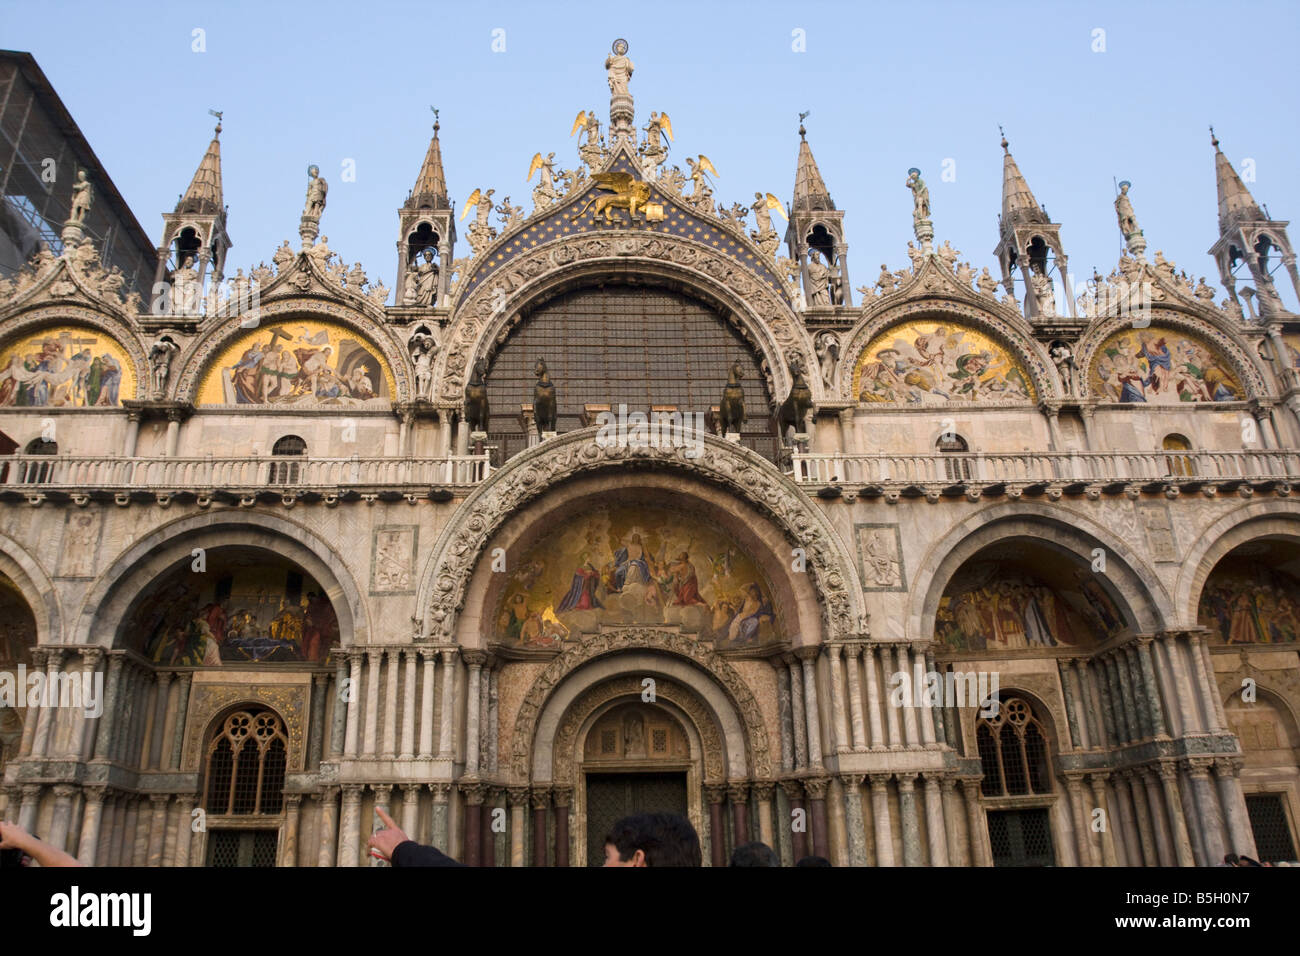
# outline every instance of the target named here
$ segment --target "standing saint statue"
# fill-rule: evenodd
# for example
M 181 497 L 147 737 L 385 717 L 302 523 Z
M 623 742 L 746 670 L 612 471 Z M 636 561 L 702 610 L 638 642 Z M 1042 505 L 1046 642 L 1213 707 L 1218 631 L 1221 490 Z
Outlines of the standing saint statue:
M 1127 240 L 1133 235 L 1143 233 L 1138 225 L 1132 203 L 1128 197 L 1128 193 L 1131 183 L 1127 181 L 1119 182 L 1119 192 L 1114 203 L 1122 236 Z
M 619 39 L 613 45 L 611 55 L 606 58 L 605 65 L 611 95 L 629 95 L 628 83 L 634 70 L 634 64 L 627 56 L 628 45 L 625 40 Z
M 823 264 L 816 250 L 810 250 L 807 266 L 808 290 L 807 291 L 809 307 L 814 308 L 831 306 L 830 283 L 832 277 L 832 269 Z
M 436 289 L 439 274 L 438 265 L 434 262 L 433 250 L 426 247 L 423 251 L 423 261 L 416 266 L 416 275 L 415 304 L 424 305 L 435 305 Z
M 911 168 L 908 172 L 908 177 L 905 184 L 914 194 L 914 224 L 918 226 L 921 222 L 929 220 L 930 212 L 929 191 L 917 168 Z
M 87 177 L 85 170 L 80 170 L 77 175 L 77 179 L 72 188 L 72 195 L 69 222 L 83 224 L 88 213 L 93 203 L 93 188 Z
M 309 220 L 318 224 L 325 208 L 328 184 L 320 175 L 319 166 L 311 165 L 308 170 L 309 179 L 303 216 L 303 220 Z

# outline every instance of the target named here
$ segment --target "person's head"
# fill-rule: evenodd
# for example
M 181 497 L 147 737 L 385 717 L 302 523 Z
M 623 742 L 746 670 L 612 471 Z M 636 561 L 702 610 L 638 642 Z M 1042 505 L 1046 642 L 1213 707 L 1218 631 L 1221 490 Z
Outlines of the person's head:
M 828 859 L 820 856 L 806 856 L 795 863 L 796 867 L 831 867 L 832 865 Z
M 622 818 L 614 824 L 605 840 L 605 867 L 697 867 L 702 866 L 702 854 L 698 836 L 693 826 L 682 815 L 666 813 L 643 813 Z
M 733 867 L 780 867 L 780 861 L 773 849 L 762 842 L 754 841 L 735 848 L 731 857 L 729 865 Z
M 1237 854 L 1233 853 L 1229 853 L 1224 856 L 1224 865 L 1235 867 L 1239 865 L 1239 858 Z

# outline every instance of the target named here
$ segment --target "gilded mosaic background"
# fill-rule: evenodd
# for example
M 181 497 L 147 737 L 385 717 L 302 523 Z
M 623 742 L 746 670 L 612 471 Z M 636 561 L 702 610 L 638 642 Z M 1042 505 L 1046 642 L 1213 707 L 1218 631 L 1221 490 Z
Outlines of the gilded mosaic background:
M 0 406 L 37 407 L 117 407 L 122 400 L 136 398 L 136 377 L 133 363 L 117 342 L 97 329 L 69 326 L 47 329 L 6 344 L 0 351 Z
M 913 321 L 894 326 L 875 338 L 862 353 L 855 368 L 853 382 L 854 394 L 863 402 L 923 405 L 956 402 L 1034 402 L 1035 390 L 1024 366 L 1003 346 L 972 328 L 930 321 Z
M 1154 325 L 1144 329 L 1126 329 L 1110 336 L 1097 350 L 1089 374 L 1091 392 L 1113 402 L 1160 404 L 1243 400 L 1246 396 L 1240 383 L 1230 370 L 1232 366 L 1204 338 L 1176 329 Z

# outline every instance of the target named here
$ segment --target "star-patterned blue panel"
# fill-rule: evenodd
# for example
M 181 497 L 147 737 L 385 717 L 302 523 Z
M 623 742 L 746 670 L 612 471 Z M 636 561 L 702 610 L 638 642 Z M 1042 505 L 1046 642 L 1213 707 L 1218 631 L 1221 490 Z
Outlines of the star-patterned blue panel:
M 493 247 L 487 260 L 477 265 L 463 295 L 468 295 L 519 254 L 564 236 L 591 234 L 611 235 L 620 232 L 668 234 L 697 241 L 723 253 L 750 270 L 759 279 L 768 285 L 788 303 L 790 299 L 773 263 L 755 251 L 750 243 L 744 242 L 715 222 L 697 215 L 680 200 L 651 184 L 651 202 L 662 203 L 664 210 L 664 220 L 655 222 L 646 221 L 643 214 L 633 221 L 625 208 L 611 211 L 619 223 L 615 226 L 605 225 L 603 215 L 598 219 L 590 210 L 572 222 L 571 217 L 593 197 L 611 194 L 593 184 L 576 196 L 567 198 L 540 219 L 529 224 L 505 243 Z M 631 173 L 641 180 L 640 172 L 625 154 L 620 154 L 606 171 Z

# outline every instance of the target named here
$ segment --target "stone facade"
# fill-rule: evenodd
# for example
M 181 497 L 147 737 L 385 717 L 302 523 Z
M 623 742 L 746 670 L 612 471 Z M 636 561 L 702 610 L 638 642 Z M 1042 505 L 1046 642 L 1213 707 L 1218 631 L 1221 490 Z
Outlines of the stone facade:
M 4 761 L 0 811 L 95 864 L 199 865 L 216 857 L 219 834 L 273 834 L 278 865 L 363 865 L 375 807 L 386 808 L 410 834 L 477 865 L 582 865 L 592 852 L 593 776 L 667 771 L 684 781 L 684 805 L 714 866 L 748 838 L 767 841 L 789 862 L 812 852 L 841 865 L 972 865 L 1047 859 L 1059 865 L 1208 865 L 1229 851 L 1256 852 L 1247 796 L 1275 797 L 1294 847 L 1300 818 L 1300 661 L 1286 606 L 1254 604 L 1257 640 L 1230 640 L 1202 610 L 1207 587 L 1250 555 L 1293 583 L 1300 518 L 1291 483 L 1300 472 L 1300 318 L 1273 305 L 1258 317 L 1224 306 L 1140 251 L 1058 315 L 1031 280 L 1016 294 L 1013 265 L 1039 277 L 1035 224 L 1065 270 L 1059 228 L 1023 205 L 1034 200 L 1016 168 L 1004 184 L 1003 297 L 933 238 L 927 197 L 911 267 L 848 291 L 844 227 L 802 136 L 787 258 L 779 258 L 766 202 L 753 233 L 653 149 L 637 148 L 626 78 L 611 104 L 612 142 L 588 136 L 575 169 L 560 171 L 531 214 L 506 208 L 499 235 L 480 217 L 474 256 L 457 260 L 437 129 L 412 199 L 400 210 L 403 275 L 431 248 L 443 271 L 398 304 L 315 242 L 324 193 L 297 254 L 286 246 L 241 289 L 227 284 L 186 311 L 129 304 L 106 287 L 74 229 L 65 256 L 42 258 L 0 294 L 1 431 L 18 445 L 0 467 L 0 573 L 15 610 L 5 665 L 104 677 L 104 711 L 22 706 L 0 711 Z M 780 434 L 770 455 L 711 429 L 688 445 L 611 441 L 597 424 L 541 435 L 503 462 L 468 419 L 477 362 L 487 368 L 540 301 L 610 282 L 669 289 L 706 304 L 755 356 Z M 500 608 L 521 555 L 551 529 L 613 502 L 670 502 L 728 535 L 755 564 L 776 608 L 766 637 L 732 647 L 679 624 L 602 623 L 531 643 L 502 637 Z M 311 659 L 265 661 L 257 647 L 298 647 L 282 628 L 238 659 L 192 659 L 146 642 L 144 608 L 163 582 L 220 555 L 264 556 L 327 599 L 338 640 Z M 224 720 L 259 713 L 284 784 L 260 813 L 213 806 Z M 110 404 L 79 399 L 83 372 L 73 356 L 4 350 L 40 334 L 72 353 L 81 337 L 111 339 L 134 366 L 135 391 Z M 302 328 L 283 401 L 213 401 L 239 374 L 241 342 Z M 1054 586 L 1001 587 L 1022 564 L 1072 580 L 1106 622 L 1086 635 Z M 1006 714 L 988 719 L 985 695 L 898 700 L 901 691 L 966 673 L 993 676 Z M 625 737 L 606 718 L 638 702 L 652 727 L 671 727 L 681 750 L 657 763 L 634 714 Z M 325 342 L 369 355 L 360 373 L 313 363 Z M 199 223 L 218 284 L 227 242 L 222 219 Z M 976 567 L 993 611 L 957 589 Z M 623 202 L 612 222 L 582 209 L 609 196 Z M 220 209 L 219 144 L 203 160 Z M 252 388 L 274 389 L 260 345 Z M 167 220 L 169 243 L 186 228 L 184 202 Z M 639 182 L 653 207 L 627 205 Z M 306 450 L 286 458 L 286 435 Z

